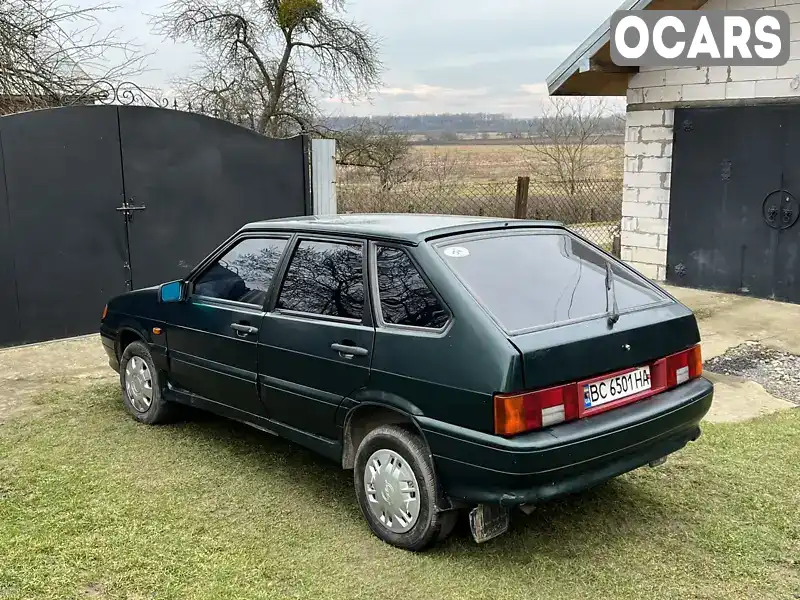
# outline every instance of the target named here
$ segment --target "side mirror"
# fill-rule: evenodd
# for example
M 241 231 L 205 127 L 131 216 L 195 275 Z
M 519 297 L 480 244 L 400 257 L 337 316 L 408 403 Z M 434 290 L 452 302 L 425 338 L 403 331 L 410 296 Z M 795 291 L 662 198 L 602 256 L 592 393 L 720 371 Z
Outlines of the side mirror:
M 170 303 L 183 302 L 185 299 L 186 284 L 181 280 L 171 282 L 162 284 L 159 288 L 159 301 L 163 303 Z

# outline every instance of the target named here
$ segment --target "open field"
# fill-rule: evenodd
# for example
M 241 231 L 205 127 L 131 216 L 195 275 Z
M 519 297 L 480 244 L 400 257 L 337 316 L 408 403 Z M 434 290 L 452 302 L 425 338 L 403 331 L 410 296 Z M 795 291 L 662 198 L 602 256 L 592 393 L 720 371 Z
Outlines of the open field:
M 485 182 L 495 182 L 516 181 L 517 176 L 529 176 L 533 179 L 541 178 L 546 171 L 543 161 L 528 145 L 509 144 L 505 145 L 478 144 L 454 145 L 418 145 L 413 147 L 412 152 L 424 161 L 437 161 L 443 156 L 450 156 L 459 162 L 458 167 L 466 181 Z M 593 158 L 602 157 L 604 165 L 591 177 L 597 179 L 614 179 L 622 177 L 623 170 L 622 149 L 621 145 L 599 145 L 588 150 Z
M 171 426 L 149 427 L 135 423 L 123 410 L 118 386 L 110 382 L 81 391 L 55 391 L 40 398 L 37 412 L 19 415 L 0 428 L 0 595 L 4 600 L 84 598 L 146 599 L 203 598 L 447 599 L 516 598 L 700 599 L 713 598 L 786 599 L 800 593 L 800 450 L 800 410 L 789 410 L 745 423 L 705 426 L 703 436 L 660 468 L 639 470 L 587 493 L 542 506 L 531 516 L 518 515 L 510 533 L 484 545 L 474 545 L 464 527 L 444 545 L 420 556 L 394 549 L 371 536 L 359 513 L 349 473 L 289 443 L 233 423 L 203 416 Z
M 425 135 L 421 134 L 410 134 L 409 139 L 413 144 L 422 146 L 427 145 L 437 145 L 441 146 L 454 145 L 518 145 L 522 142 L 527 142 L 527 136 L 519 133 L 519 137 L 513 137 L 513 134 L 488 134 L 488 138 L 478 137 L 471 137 L 466 134 L 462 134 L 458 140 L 443 140 L 435 138 L 431 139 Z M 603 136 L 599 139 L 600 143 L 617 144 L 624 144 L 624 132 L 616 134 L 611 134 Z
M 530 176 L 532 180 L 542 181 L 552 179 L 553 175 L 547 169 L 544 161 L 526 144 L 518 142 L 514 144 L 472 144 L 412 145 L 409 161 L 417 170 L 414 181 L 424 183 L 496 183 L 513 184 L 519 176 Z M 621 145 L 598 145 L 587 150 L 591 161 L 603 163 L 588 176 L 592 179 L 621 179 L 623 172 L 623 150 Z M 357 168 L 340 168 L 340 184 L 355 184 L 374 183 L 374 176 L 369 170 Z

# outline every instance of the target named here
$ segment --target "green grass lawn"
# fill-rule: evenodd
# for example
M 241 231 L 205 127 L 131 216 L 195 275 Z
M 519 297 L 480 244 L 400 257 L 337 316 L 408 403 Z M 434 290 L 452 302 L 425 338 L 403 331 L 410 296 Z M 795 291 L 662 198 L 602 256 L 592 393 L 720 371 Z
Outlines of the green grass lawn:
M 762 598 L 791 599 L 800 596 L 800 409 L 744 424 L 705 426 L 704 435 L 660 468 L 637 471 L 580 496 L 543 506 L 530 516 L 517 517 L 509 534 L 483 545 L 473 544 L 463 526 L 445 545 L 423 554 L 406 553 L 383 544 L 370 534 L 358 511 L 349 474 L 297 447 L 243 426 L 208 416 L 165 428 L 139 425 L 125 415 L 116 386 L 102 386 L 86 392 L 44 396 L 40 410 L 0 426 L 0 599 L 59 598 L 251 598 L 378 599 L 567 598 L 630 599 Z

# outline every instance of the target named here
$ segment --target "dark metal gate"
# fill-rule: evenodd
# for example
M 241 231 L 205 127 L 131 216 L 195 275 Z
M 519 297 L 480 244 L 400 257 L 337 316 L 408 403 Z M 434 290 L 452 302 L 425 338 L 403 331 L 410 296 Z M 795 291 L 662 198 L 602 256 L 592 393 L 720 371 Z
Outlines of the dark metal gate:
M 800 186 L 800 106 L 771 106 L 676 109 L 670 202 L 670 234 L 668 248 L 667 280 L 672 284 L 800 303 L 800 227 L 798 223 Z
M 21 113 L 0 118 L 0 346 L 68 337 L 96 331 L 104 303 L 110 296 L 183 276 L 214 247 L 247 222 L 310 213 L 307 139 L 300 137 L 284 140 L 268 139 L 224 121 L 177 110 L 136 106 L 79 106 Z

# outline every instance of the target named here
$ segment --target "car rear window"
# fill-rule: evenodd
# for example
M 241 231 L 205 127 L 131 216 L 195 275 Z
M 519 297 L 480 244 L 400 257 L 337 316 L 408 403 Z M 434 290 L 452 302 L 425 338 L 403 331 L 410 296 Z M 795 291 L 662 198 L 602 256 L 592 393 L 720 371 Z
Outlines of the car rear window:
M 543 230 L 523 233 L 511 232 L 446 240 L 435 244 L 436 250 L 472 294 L 509 334 L 607 314 L 606 269 L 608 258 L 591 246 L 562 230 Z M 646 280 L 618 263 L 611 261 L 618 311 L 623 312 L 668 301 L 668 297 L 659 291 Z

